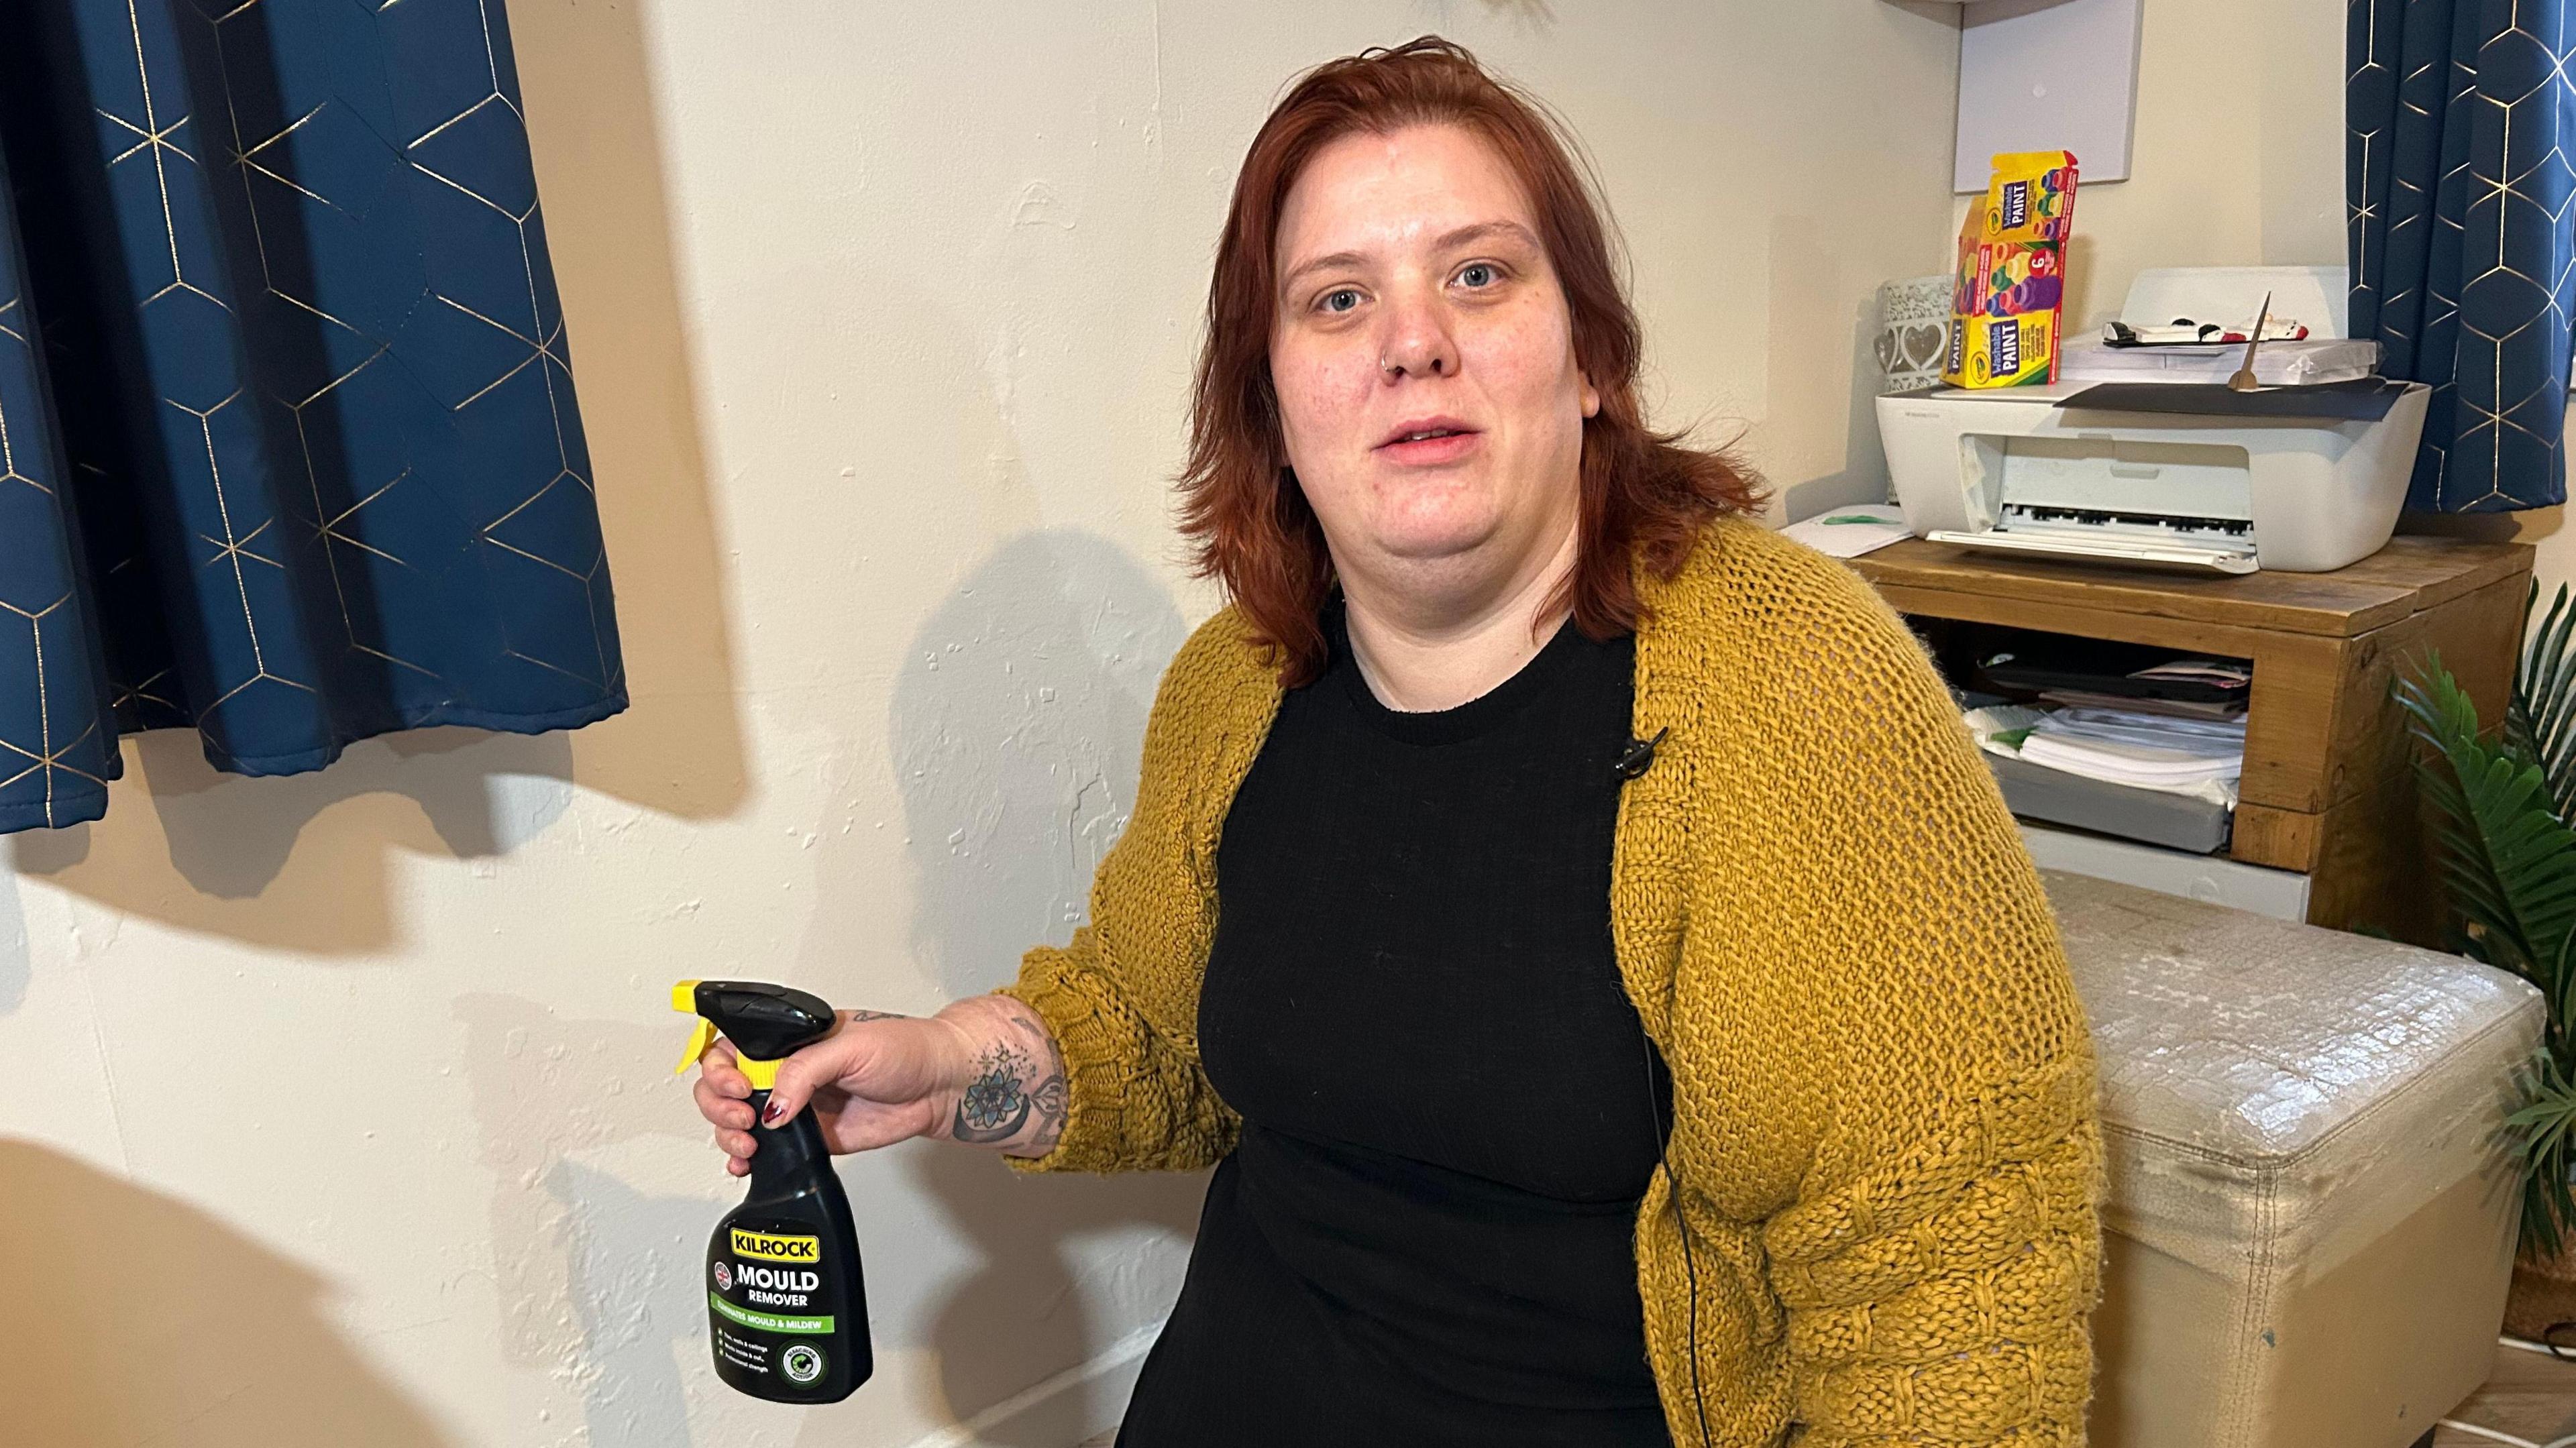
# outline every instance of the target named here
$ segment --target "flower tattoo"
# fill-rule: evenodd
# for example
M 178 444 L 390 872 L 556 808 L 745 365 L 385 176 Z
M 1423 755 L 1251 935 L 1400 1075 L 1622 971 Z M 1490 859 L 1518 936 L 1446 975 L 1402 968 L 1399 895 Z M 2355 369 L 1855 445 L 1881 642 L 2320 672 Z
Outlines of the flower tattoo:
M 951 1135 L 960 1142 L 988 1143 L 1006 1140 L 1015 1135 L 1029 1119 L 1034 1104 L 1023 1083 L 1029 1063 L 1024 1054 L 1010 1045 L 995 1045 L 985 1053 L 977 1076 L 967 1084 L 957 1109 Z

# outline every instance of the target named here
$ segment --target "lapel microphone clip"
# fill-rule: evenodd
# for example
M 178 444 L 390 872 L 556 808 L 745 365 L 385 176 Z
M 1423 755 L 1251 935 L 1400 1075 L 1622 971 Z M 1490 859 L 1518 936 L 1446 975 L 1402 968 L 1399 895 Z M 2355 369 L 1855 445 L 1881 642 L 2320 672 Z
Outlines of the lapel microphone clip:
M 1613 764 L 1614 774 L 1623 781 L 1636 780 L 1652 766 L 1656 749 L 1669 734 L 1669 726 L 1660 729 L 1652 739 L 1632 739 Z

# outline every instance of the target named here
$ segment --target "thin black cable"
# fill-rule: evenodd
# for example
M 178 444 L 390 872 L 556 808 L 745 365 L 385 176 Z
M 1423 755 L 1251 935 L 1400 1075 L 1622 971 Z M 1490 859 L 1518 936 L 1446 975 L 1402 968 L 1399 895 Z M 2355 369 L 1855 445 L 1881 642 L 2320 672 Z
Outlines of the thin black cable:
M 1686 1336 L 1694 1405 L 1704 1448 L 1713 1448 L 1713 1437 L 1707 1421 L 1697 1341 L 1696 1269 L 1687 1222 L 1681 1204 L 1679 1183 L 1670 1166 L 1668 1146 L 1670 1123 L 1662 1118 L 1654 1075 L 1655 1049 L 1640 1012 L 1639 1023 L 1650 1118 L 1655 1133 L 1658 1155 L 1685 1261 L 1689 1316 Z M 1672 731 L 1665 725 L 1650 740 L 1633 737 L 1614 763 L 1612 772 L 1623 784 L 1641 777 L 1654 763 L 1655 752 Z
M 2576 1361 L 2576 1350 L 2571 1350 L 2570 1345 L 2561 1341 L 2561 1333 L 2565 1331 L 2576 1331 L 2576 1322 L 2562 1321 L 2552 1323 L 2544 1328 L 2540 1340 L 2552 1356 L 2562 1361 Z
M 1658 1106 L 1659 1094 L 1655 1089 L 1653 1044 L 1640 1015 L 1639 1021 L 1651 1121 L 1654 1125 L 1659 1157 L 1685 1261 L 1689 1306 L 1687 1337 L 1694 1405 L 1705 1448 L 1713 1448 L 1713 1439 L 1706 1416 L 1697 1342 L 1696 1273 L 1687 1224 L 1681 1208 L 1679 1184 L 1670 1166 L 1667 1142 L 1669 1123 L 1664 1121 Z

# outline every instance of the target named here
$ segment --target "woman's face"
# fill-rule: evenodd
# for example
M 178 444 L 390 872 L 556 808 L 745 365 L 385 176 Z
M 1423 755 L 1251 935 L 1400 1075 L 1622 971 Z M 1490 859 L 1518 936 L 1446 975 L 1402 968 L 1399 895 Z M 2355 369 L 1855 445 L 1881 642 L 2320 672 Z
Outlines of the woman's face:
M 1455 125 L 1420 125 L 1385 134 L 1350 134 L 1321 149 L 1290 187 L 1277 230 L 1275 264 L 1280 279 L 1269 359 L 1288 457 L 1341 572 L 1392 581 L 1429 572 L 1467 578 L 1554 553 L 1576 516 L 1583 419 L 1598 411 L 1599 396 L 1575 362 L 1567 303 L 1537 236 L 1532 208 L 1513 175 L 1484 140 Z

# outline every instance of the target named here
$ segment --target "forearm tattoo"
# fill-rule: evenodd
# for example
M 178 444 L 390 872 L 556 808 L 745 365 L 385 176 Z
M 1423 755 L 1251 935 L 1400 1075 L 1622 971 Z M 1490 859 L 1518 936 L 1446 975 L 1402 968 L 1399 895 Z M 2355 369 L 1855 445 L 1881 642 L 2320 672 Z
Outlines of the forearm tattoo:
M 951 1127 L 952 1139 L 965 1143 L 1021 1146 L 1026 1152 L 1040 1156 L 1053 1149 L 1061 1137 L 1067 1109 L 1067 1084 L 1062 1070 L 1055 1065 L 1056 1052 L 1041 1028 L 1023 1019 L 1012 1023 L 1012 1031 L 1024 1041 L 1001 1041 L 988 1046 L 977 1062 L 977 1071 L 961 1095 Z
M 1025 1146 L 1030 1153 L 1042 1156 L 1053 1150 L 1060 1140 L 1066 1120 L 1069 1088 L 1058 1049 L 1042 1022 L 1024 1015 L 1015 1024 L 1022 1035 L 1030 1040 L 1032 1057 L 1044 1065 L 1045 1075 L 1029 1090 L 1035 1121 Z
M 1063 1072 L 1058 1070 L 1047 1077 L 1031 1095 L 1038 1122 L 1027 1143 L 1031 1154 L 1042 1156 L 1053 1150 L 1061 1139 L 1067 1112 L 1068 1083 Z
M 992 1143 L 1005 1141 L 1016 1135 L 1026 1123 L 1033 1107 L 1025 1082 L 1029 1064 L 1024 1054 L 1007 1043 L 988 1047 L 978 1064 L 977 1075 L 967 1083 L 957 1108 L 952 1134 L 959 1142 Z

